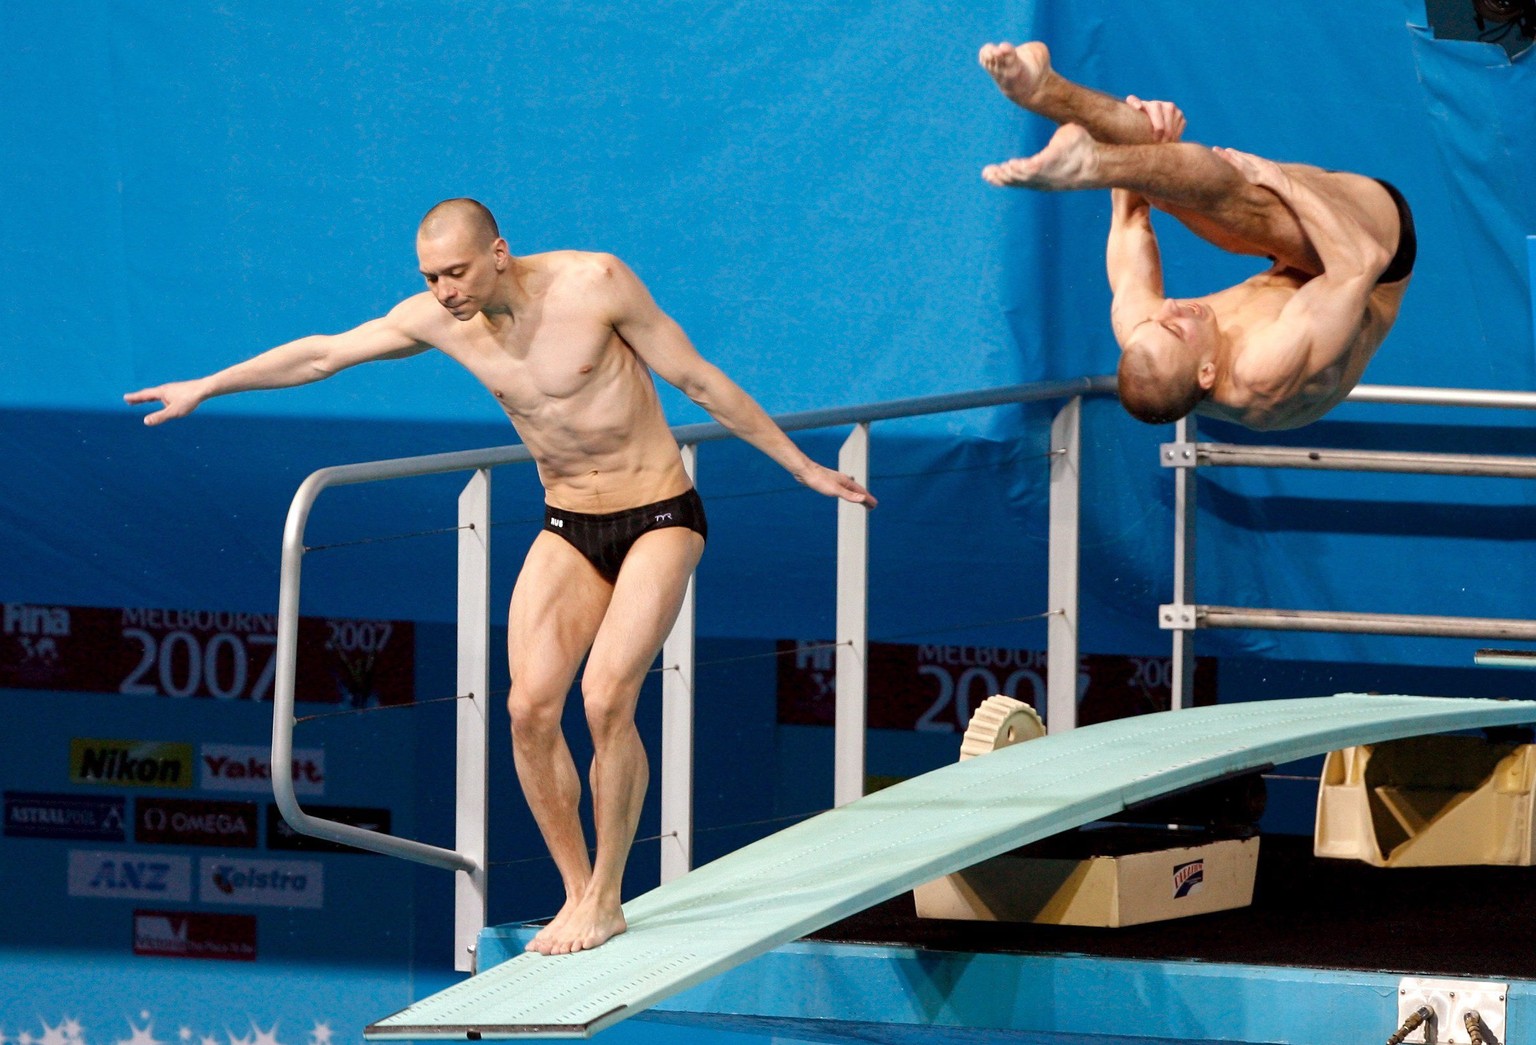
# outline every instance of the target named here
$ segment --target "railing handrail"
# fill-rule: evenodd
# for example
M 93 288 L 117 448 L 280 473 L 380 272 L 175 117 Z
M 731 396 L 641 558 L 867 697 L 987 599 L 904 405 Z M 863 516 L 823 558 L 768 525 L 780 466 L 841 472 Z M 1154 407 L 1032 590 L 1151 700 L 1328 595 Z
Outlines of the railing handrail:
M 1346 398 L 1346 402 L 1463 407 L 1498 408 L 1521 410 L 1536 410 L 1536 392 L 1505 390 L 1445 388 L 1416 386 L 1362 385 L 1352 390 Z
M 966 393 L 944 394 L 776 415 L 773 420 L 784 432 L 808 430 L 1084 395 L 1114 394 L 1115 378 L 1103 375 L 1069 380 L 1008 385 Z M 311 492 L 310 503 L 325 487 L 488 468 L 533 460 L 529 451 L 521 443 L 498 446 L 324 467 L 311 474 L 295 493 L 294 504 Z M 731 437 L 731 431 L 715 421 L 675 426 L 670 430 L 680 445 L 696 444 Z
M 304 531 L 311 510 L 320 493 L 332 486 L 482 469 L 531 461 L 531 453 L 521 443 L 502 446 L 332 466 L 316 470 L 301 484 L 291 503 L 283 540 L 274 698 L 273 765 L 285 765 L 291 758 L 300 571 Z M 1022 384 L 791 413 L 774 418 L 782 431 L 801 431 L 1085 395 L 1115 394 L 1115 377 L 1104 375 Z M 310 816 L 299 805 L 288 773 L 273 772 L 274 796 L 283 815 L 297 830 L 349 844 L 444 867 L 470 869 L 470 864 L 457 852 Z M 1352 390 L 1347 401 L 1359 402 L 1536 409 L 1536 392 L 1367 385 Z M 730 431 L 717 422 L 673 426 L 671 431 L 681 446 L 729 438 Z
M 283 770 L 292 760 L 300 583 L 304 533 L 312 507 L 324 489 L 335 486 L 463 471 L 478 471 L 532 460 L 532 455 L 522 443 L 502 446 L 332 466 L 313 471 L 296 491 L 287 516 L 282 549 L 273 708 L 272 775 L 274 798 L 284 818 L 298 831 L 369 850 L 476 875 L 484 873 L 479 862 L 463 853 L 312 816 L 299 807 L 290 773 Z M 1116 394 L 1115 377 L 1104 375 L 1021 384 L 786 414 L 773 419 L 786 432 L 846 426 L 865 426 L 873 422 L 1023 403 Z M 1347 398 L 1351 402 L 1536 409 L 1536 393 L 1399 386 L 1359 386 Z M 717 422 L 671 427 L 678 445 L 688 446 L 730 437 L 733 433 Z M 1075 499 L 1071 513 L 1075 523 Z
M 292 756 L 300 585 L 305 529 L 313 505 L 324 490 L 333 486 L 490 468 L 533 460 L 523 444 L 331 466 L 314 471 L 301 483 L 289 507 L 282 547 L 274 690 L 272 766 L 289 766 Z M 1025 384 L 786 414 L 773 419 L 783 431 L 799 431 L 1093 394 L 1113 394 L 1114 377 L 1101 376 Z M 477 871 L 476 862 L 456 851 L 313 816 L 300 807 L 289 772 L 275 771 L 272 775 L 275 800 L 285 820 L 299 832 L 447 869 Z M 732 436 L 728 428 L 713 422 L 672 427 L 671 432 L 680 445 L 693 445 Z

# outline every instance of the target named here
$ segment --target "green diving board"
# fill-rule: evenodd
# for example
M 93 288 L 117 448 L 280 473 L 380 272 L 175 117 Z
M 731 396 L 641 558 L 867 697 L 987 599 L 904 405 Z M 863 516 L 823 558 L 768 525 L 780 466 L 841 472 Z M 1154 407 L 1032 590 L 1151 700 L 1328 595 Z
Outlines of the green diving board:
M 1089 726 L 1005 748 L 916 777 L 788 828 L 671 881 L 625 905 L 629 931 L 590 952 L 560 956 L 520 955 L 365 1028 L 367 1039 L 583 1038 L 776 947 L 938 877 L 1185 787 L 1345 747 L 1425 734 L 1536 721 L 1536 701 L 1345 694 L 1337 696 L 1238 703 L 1146 715 Z

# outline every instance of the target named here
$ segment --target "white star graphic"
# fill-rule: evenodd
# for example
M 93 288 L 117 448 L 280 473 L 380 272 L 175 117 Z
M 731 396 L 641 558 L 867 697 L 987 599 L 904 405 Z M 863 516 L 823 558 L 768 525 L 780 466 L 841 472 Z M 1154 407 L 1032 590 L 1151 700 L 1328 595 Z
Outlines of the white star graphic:
M 310 1045 L 331 1045 L 333 1031 L 327 1022 L 317 1022 L 310 1034 Z M 4 1041 L 0 1041 L 0 1045 L 4 1045 Z
M 233 1033 L 226 1030 L 229 1040 L 229 1045 L 252 1045 L 253 1041 L 253 1037 L 248 1037 L 236 1038 Z
M 30 1033 L 24 1031 L 17 1037 L 17 1045 L 35 1045 L 35 1039 Z
M 62 1031 L 68 1041 L 75 1045 L 83 1045 L 84 1039 L 84 1029 L 78 1020 L 74 1018 L 66 1018 L 62 1025 Z
M 149 1013 L 141 1012 L 140 1016 L 147 1021 L 143 1027 L 136 1026 L 132 1020 L 128 1021 L 133 1035 L 128 1039 L 119 1040 L 115 1045 L 166 1045 L 166 1043 L 160 1042 L 154 1035 L 152 1022 L 148 1022 Z
M 263 1031 L 252 1021 L 252 1028 L 254 1035 L 254 1039 L 251 1045 L 281 1045 L 276 1036 L 277 1026 L 275 1022 L 269 1030 Z
M 37 1039 L 39 1045 L 67 1045 L 67 1039 L 61 1028 L 62 1024 L 58 1026 L 49 1026 L 45 1021 L 40 1021 L 44 1029 L 43 1035 Z
M 188 1042 L 194 1037 L 193 1032 L 190 1027 L 182 1026 L 178 1032 L 178 1037 L 181 1042 Z

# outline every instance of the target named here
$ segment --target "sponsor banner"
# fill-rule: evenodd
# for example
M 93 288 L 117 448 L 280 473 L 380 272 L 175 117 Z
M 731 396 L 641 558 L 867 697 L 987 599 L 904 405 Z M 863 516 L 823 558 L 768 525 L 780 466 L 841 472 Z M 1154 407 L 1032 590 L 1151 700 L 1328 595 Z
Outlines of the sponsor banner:
M 204 790 L 270 794 L 272 773 L 270 746 L 219 744 L 203 744 L 199 753 L 200 785 Z M 299 795 L 324 795 L 324 749 L 310 748 L 293 750 L 291 770 L 295 793 Z
M 872 728 L 942 732 L 964 731 L 974 708 L 989 696 L 1003 693 L 1041 710 L 1045 709 L 1046 652 L 981 646 L 870 643 L 868 654 L 868 725 Z M 1171 695 L 1171 663 L 1169 658 L 1089 654 L 1080 656 L 1077 682 L 1078 724 L 1083 725 L 1169 708 Z M 835 650 L 830 642 L 779 640 L 776 644 L 778 655 L 778 721 L 783 724 L 833 725 L 835 710 Z M 1194 678 L 1195 704 L 1215 703 L 1216 660 L 1199 657 Z
M 135 804 L 134 839 L 139 843 L 221 847 L 226 848 L 255 848 L 257 844 L 257 804 L 249 802 L 215 801 L 168 798 L 139 798 Z
M 359 853 L 374 855 L 371 851 L 300 833 L 284 820 L 277 805 L 270 803 L 266 806 L 267 848 L 271 850 L 340 853 Z M 304 807 L 305 812 L 319 818 L 347 824 L 383 834 L 391 833 L 391 813 L 389 809 L 318 805 Z
M 69 896 L 169 902 L 189 902 L 191 898 L 191 859 L 187 856 L 150 854 L 117 850 L 70 850 L 68 869 L 68 892 Z
M 310 908 L 317 909 L 323 906 L 323 866 L 317 861 L 265 860 L 219 857 L 202 857 L 199 864 L 199 901 L 210 904 Z
M 135 910 L 133 920 L 133 954 L 146 956 L 251 961 L 256 959 L 256 935 L 257 921 L 255 915 Z
M 6 791 L 4 795 L 4 835 L 12 837 L 53 838 L 81 841 L 122 842 L 126 840 L 126 799 L 119 797 L 102 797 Z
M 276 615 L 191 610 L 121 609 L 0 603 L 0 687 L 270 701 L 275 673 Z M 297 700 L 357 707 L 409 703 L 414 697 L 414 625 L 407 621 L 377 621 L 330 618 L 300 618 L 295 691 Z
M 73 783 L 125 787 L 149 787 L 165 789 L 186 789 L 192 786 L 192 744 L 120 739 L 71 738 L 70 779 Z

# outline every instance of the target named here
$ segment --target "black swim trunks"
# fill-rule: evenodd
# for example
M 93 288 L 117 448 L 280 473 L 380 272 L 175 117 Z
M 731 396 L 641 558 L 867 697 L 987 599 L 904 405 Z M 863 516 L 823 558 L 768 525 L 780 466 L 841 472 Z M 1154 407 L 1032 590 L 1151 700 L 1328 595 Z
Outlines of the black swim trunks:
M 1377 285 L 1399 282 L 1411 275 L 1416 259 L 1416 233 L 1411 210 L 1403 194 L 1393 185 L 1383 179 L 1375 178 L 1377 182 L 1391 197 L 1397 209 L 1399 221 L 1399 240 L 1396 252 L 1386 268 L 1378 278 Z M 1276 261 L 1275 255 L 1264 255 L 1271 261 Z M 1327 173 L 1337 173 L 1331 169 Z
M 695 531 L 707 540 L 707 523 L 703 503 L 695 489 L 690 489 L 682 495 L 655 503 L 612 513 L 595 514 L 579 513 L 547 506 L 544 529 L 565 539 L 586 557 L 603 577 L 611 582 L 615 581 L 623 561 L 638 538 L 653 530 L 671 527 L 684 527 Z
M 1387 268 L 1377 280 L 1378 285 L 1399 282 L 1411 274 L 1416 258 L 1416 235 L 1412 214 L 1406 199 L 1396 187 L 1381 179 L 1374 179 L 1388 192 L 1396 206 L 1399 218 L 1399 242 L 1396 251 Z

